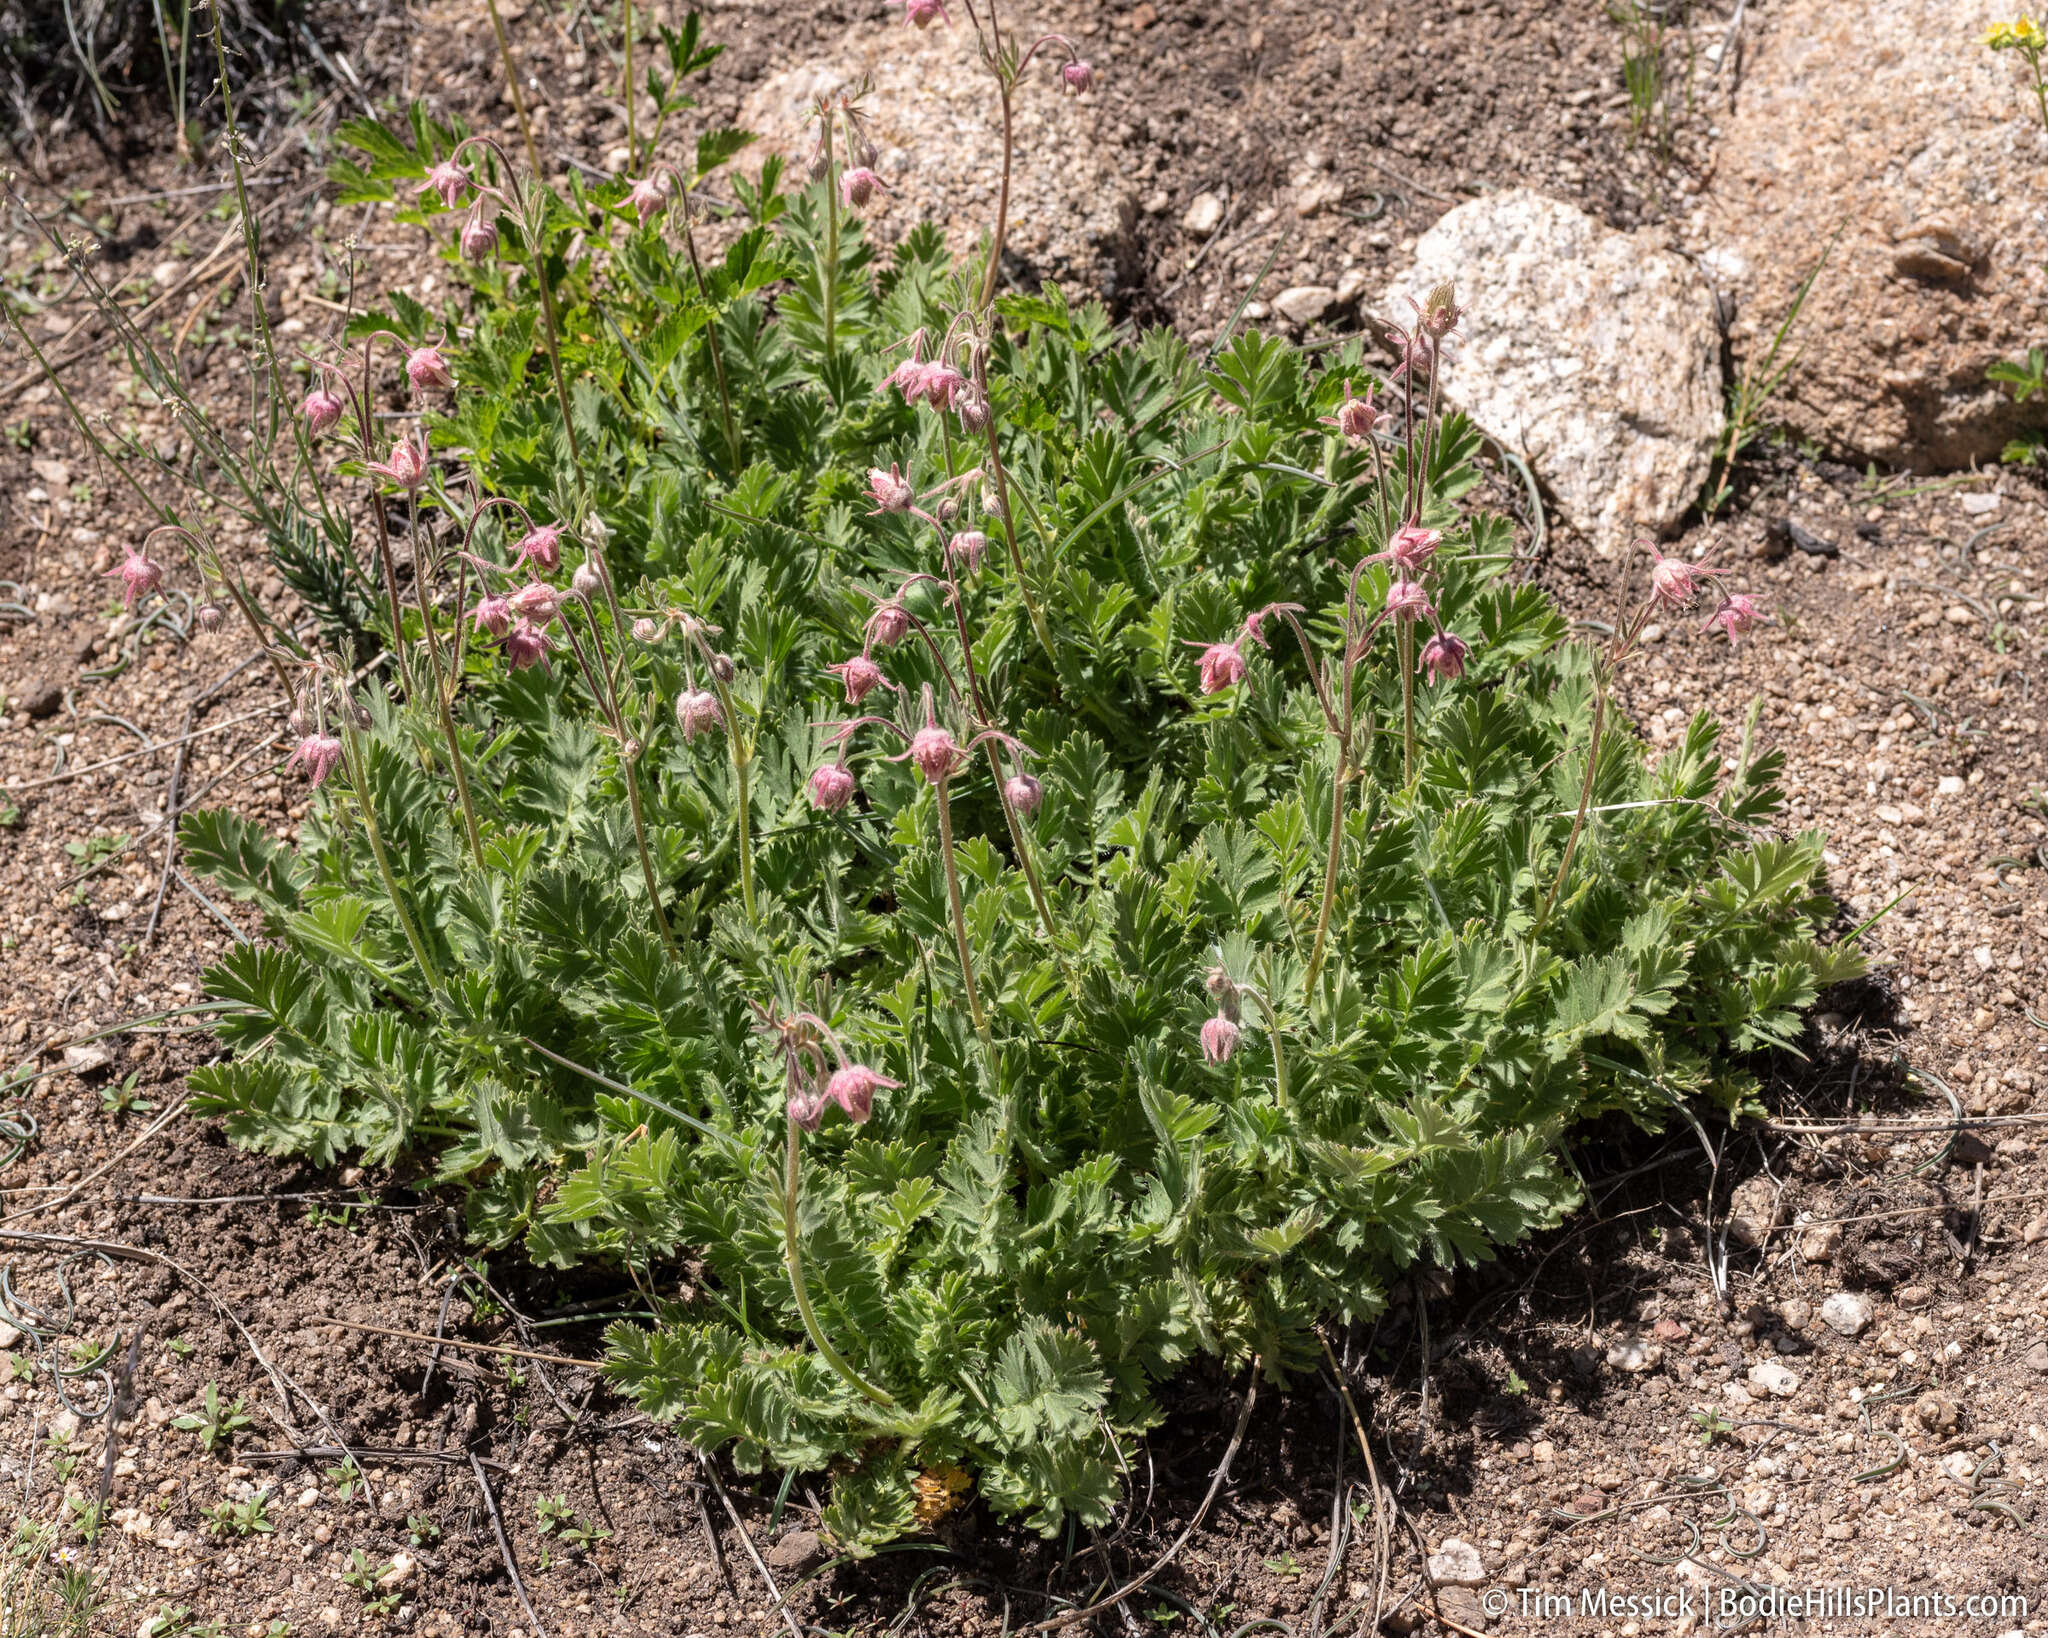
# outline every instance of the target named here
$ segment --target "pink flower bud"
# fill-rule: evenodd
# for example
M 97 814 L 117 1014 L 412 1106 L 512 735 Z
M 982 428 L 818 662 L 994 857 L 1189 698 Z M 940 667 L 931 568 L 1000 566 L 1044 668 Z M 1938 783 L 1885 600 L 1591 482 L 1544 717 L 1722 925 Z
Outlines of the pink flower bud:
M 502 595 L 486 594 L 479 598 L 472 611 L 474 629 L 498 638 L 504 638 L 513 625 L 513 613 L 509 600 Z
M 928 725 L 913 736 L 908 753 L 928 781 L 935 785 L 942 783 L 954 773 L 965 759 L 965 754 L 949 731 L 937 725 Z
M 1741 636 L 1765 619 L 1765 612 L 1760 604 L 1748 594 L 1734 593 L 1726 596 L 1702 628 L 1703 633 L 1718 628 L 1725 633 L 1732 645 Z
M 1043 803 L 1043 786 L 1035 776 L 1019 772 L 1006 781 L 1004 790 L 1011 806 L 1024 818 L 1031 818 Z
M 445 209 L 454 210 L 462 192 L 470 185 L 471 179 L 465 169 L 449 160 L 445 160 L 428 169 L 424 187 L 438 194 Z
M 1228 1014 L 1236 1009 L 1239 988 L 1222 965 L 1218 964 L 1210 969 L 1205 976 L 1205 987 L 1212 998 L 1219 1002 L 1219 1008 Z
M 1664 555 L 1653 545 L 1648 545 L 1654 560 L 1650 576 L 1652 602 L 1661 603 L 1673 608 L 1680 608 L 1688 605 L 1703 583 L 1728 571 L 1703 564 L 1689 563 L 1683 559 Z
M 719 730 L 724 725 L 724 715 L 716 694 L 706 690 L 689 689 L 678 696 L 675 707 L 676 718 L 686 742 L 693 742 L 700 734 Z
M 874 688 L 885 684 L 887 679 L 881 669 L 867 654 L 863 653 L 826 669 L 839 677 L 845 685 L 847 703 L 858 705 Z
M 164 573 L 162 565 L 149 557 L 143 547 L 130 544 L 125 548 L 124 560 L 104 577 L 122 580 L 124 590 L 124 606 L 132 608 L 139 599 L 159 590 L 163 583 Z
M 949 563 L 962 566 L 967 574 L 977 573 L 988 544 L 985 534 L 977 529 L 955 533 L 948 542 L 945 552 Z
M 652 644 L 657 641 L 660 635 L 660 629 L 655 620 L 649 617 L 641 617 L 633 622 L 631 629 L 633 637 L 642 644 Z
M 447 361 L 437 347 L 428 344 L 411 350 L 406 359 L 405 370 L 414 392 L 423 393 L 432 389 L 446 390 L 455 387 L 455 380 Z
M 926 28 L 935 21 L 944 21 L 950 25 L 951 20 L 943 0 L 905 0 L 907 22 L 920 29 Z
M 535 526 L 514 545 L 512 565 L 515 569 L 523 565 L 529 565 L 543 573 L 552 573 L 560 564 L 559 542 L 564 529 L 557 524 Z
M 1405 579 L 1421 572 L 1441 545 L 1441 532 L 1405 522 L 1396 530 L 1385 551 L 1377 557 L 1392 563 Z
M 987 397 L 975 383 L 968 381 L 954 392 L 952 406 L 965 432 L 978 435 L 986 431 L 992 420 L 992 411 Z
M 1385 615 L 1398 620 L 1411 621 L 1432 617 L 1434 613 L 1427 591 L 1418 581 L 1397 578 L 1389 587 L 1384 610 Z
M 636 212 L 640 224 L 644 226 L 655 216 L 664 212 L 669 204 L 668 191 L 657 178 L 647 178 L 631 183 L 627 201 Z
M 839 812 L 847 806 L 855 792 L 856 782 L 851 770 L 836 762 L 822 764 L 813 773 L 809 782 L 810 797 L 815 807 L 826 812 Z
M 895 646 L 909 633 L 911 622 L 909 612 L 899 603 L 892 601 L 878 606 L 867 623 L 867 636 L 874 645 L 886 648 Z
M 952 409 L 956 404 L 959 392 L 968 385 L 967 379 L 960 371 L 949 364 L 934 362 L 924 367 L 921 388 L 922 396 L 936 408 L 943 411 Z
M 196 619 L 201 631 L 208 633 L 217 632 L 225 622 L 225 612 L 217 605 L 209 603 L 200 606 L 196 612 Z
M 366 470 L 412 493 L 424 485 L 428 468 L 428 451 L 423 437 L 416 428 L 396 441 L 385 463 L 366 462 Z
M 560 611 L 560 595 L 555 588 L 542 581 L 531 581 L 521 586 L 507 599 L 512 612 L 525 620 L 544 626 L 556 619 Z
M 1457 679 L 1463 675 L 1469 654 L 1469 644 L 1450 632 L 1438 632 L 1422 647 L 1421 663 L 1433 683 Z
M 1353 394 L 1347 380 L 1345 396 L 1332 423 L 1344 438 L 1355 446 L 1362 446 L 1391 419 L 1379 410 L 1369 386 L 1365 397 L 1361 398 Z
M 481 198 L 472 209 L 460 232 L 459 243 L 461 255 L 468 261 L 480 261 L 489 257 L 497 247 L 499 236 L 494 220 L 485 215 Z
M 1466 311 L 1455 304 L 1453 283 L 1447 279 L 1432 288 L 1422 305 L 1420 314 L 1422 327 L 1432 338 L 1440 341 L 1450 336 Z
M 571 593 L 588 604 L 603 593 L 603 580 L 594 564 L 586 559 L 574 572 L 571 579 Z
M 303 737 L 306 731 L 306 718 L 303 710 L 296 707 L 288 712 L 286 723 L 287 731 L 294 736 Z
M 304 399 L 301 408 L 306 420 L 309 435 L 316 437 L 325 433 L 340 421 L 345 409 L 345 402 L 336 392 L 325 386 L 316 386 Z
M 858 166 L 844 172 L 841 181 L 842 200 L 847 207 L 855 209 L 866 208 L 877 191 L 886 191 L 878 174 L 866 166 Z
M 709 663 L 714 676 L 721 682 L 729 683 L 733 680 L 736 670 L 732 656 L 723 652 L 716 652 L 711 655 Z
M 1206 1061 L 1212 1065 L 1220 1065 L 1228 1061 L 1235 1052 L 1241 1036 L 1240 1025 L 1220 1012 L 1206 1021 L 1200 1031 L 1201 1048 Z
M 517 671 L 538 664 L 544 665 L 551 650 L 551 644 L 544 630 L 530 621 L 520 621 L 504 637 L 504 651 L 511 669 Z
M 1094 82 L 1094 72 L 1090 64 L 1084 60 L 1075 59 L 1062 66 L 1060 73 L 1065 88 L 1075 94 L 1083 94 L 1091 90 Z
M 1246 663 L 1236 643 L 1218 642 L 1204 648 L 1199 660 L 1200 690 L 1205 695 L 1218 693 L 1240 682 L 1246 674 Z
M 913 356 L 899 363 L 882 382 L 878 390 L 885 390 L 890 387 L 895 387 L 907 403 L 914 403 L 923 395 L 927 366 L 923 359 Z
M 342 759 L 343 747 L 340 739 L 316 732 L 301 739 L 284 765 L 288 770 L 295 766 L 304 767 L 313 788 L 319 787 Z
M 879 468 L 870 469 L 867 476 L 869 494 L 876 504 L 876 513 L 902 513 L 908 511 L 915 499 L 915 488 L 902 474 L 898 465 L 894 462 L 886 472 Z
M 870 1118 L 875 1091 L 882 1089 L 899 1087 L 901 1084 L 863 1065 L 854 1064 L 835 1071 L 828 1080 L 824 1095 L 827 1100 L 838 1104 L 855 1123 L 864 1123 Z
M 811 1092 L 802 1092 L 791 1095 L 786 1104 L 787 1116 L 794 1125 L 807 1132 L 816 1132 L 820 1127 L 825 1107 L 825 1100 L 822 1094 Z

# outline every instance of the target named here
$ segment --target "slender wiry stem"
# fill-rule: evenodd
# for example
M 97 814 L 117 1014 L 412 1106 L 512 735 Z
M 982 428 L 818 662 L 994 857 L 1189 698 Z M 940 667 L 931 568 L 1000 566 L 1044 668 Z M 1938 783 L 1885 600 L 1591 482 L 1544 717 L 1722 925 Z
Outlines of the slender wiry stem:
M 1017 855 L 1043 928 L 1049 941 L 1056 940 L 1053 919 L 1022 818 L 1011 799 L 1003 774 L 996 744 L 992 739 L 984 744 L 1000 802 L 1005 814 Z
M 680 961 L 680 952 L 662 903 L 660 887 L 651 857 L 641 796 L 635 770 L 635 759 L 629 756 L 621 759 L 643 877 L 649 894 L 652 916 L 667 953 L 672 960 Z
M 394 557 L 391 549 L 388 516 L 383 494 L 379 491 L 373 494 L 373 512 L 376 520 L 379 561 L 392 624 L 392 642 L 398 657 L 402 681 L 410 697 L 414 688 L 411 666 L 403 630 L 403 606 L 397 583 Z M 367 430 L 363 436 L 367 447 L 368 437 Z
M 820 273 L 822 313 L 822 354 L 828 361 L 834 351 L 839 257 L 839 203 L 834 158 L 833 116 L 828 105 L 822 112 L 822 149 L 824 164 L 824 184 L 827 219 L 826 246 Z
M 989 404 L 989 419 L 986 434 L 990 471 L 995 483 L 998 511 L 1017 586 L 1038 641 L 1058 672 L 1052 636 L 1045 618 L 1031 590 L 1013 521 L 1006 470 L 1001 457 L 992 400 L 988 396 L 985 370 L 978 366 L 979 384 L 984 402 Z
M 1404 783 L 1412 786 L 1415 776 L 1415 754 L 1414 681 L 1415 663 L 1413 622 L 1405 619 L 1399 623 L 1397 631 L 1397 650 L 1402 677 L 1403 715 Z
M 548 337 L 549 358 L 553 382 L 564 420 L 564 429 L 571 456 L 579 495 L 584 485 L 580 448 L 561 364 L 560 340 L 552 291 L 545 264 L 545 203 L 537 202 L 531 214 L 535 219 L 527 234 Z
M 836 1374 L 873 1404 L 891 1408 L 896 1402 L 890 1394 L 866 1381 L 844 1358 L 825 1335 L 809 1299 L 801 1260 L 798 1226 L 799 1185 L 799 1129 L 793 1119 L 787 1123 L 787 1135 L 783 1211 L 786 1267 L 804 1328 L 814 1347 Z
M 428 659 L 435 705 L 450 757 L 452 773 L 471 856 L 479 872 L 485 869 L 480 832 L 451 704 L 452 693 L 460 678 L 450 675 L 443 666 L 437 629 L 427 592 L 427 576 L 419 544 L 417 507 L 412 510 L 409 527 L 413 546 L 415 598 L 426 635 Z
M 1008 76 L 999 71 L 997 75 L 1002 121 L 1002 165 L 997 213 L 987 267 L 979 297 L 978 308 L 985 311 L 993 303 L 1007 231 L 1014 147 L 1013 87 Z
M 1346 759 L 1340 747 L 1334 774 L 1330 835 L 1322 897 L 1311 953 L 1306 971 L 1305 987 L 1312 990 L 1323 962 L 1341 868 L 1347 776 Z
M 947 782 L 943 778 L 935 784 L 942 858 L 963 985 L 973 1023 L 986 1051 L 992 1048 L 989 1030 L 975 981 L 956 861 Z
M 537 186 L 542 173 L 542 168 L 518 81 L 518 74 L 496 0 L 487 0 L 487 6 L 506 77 L 508 92 L 520 130 L 534 181 Z
M 705 335 L 720 401 L 722 426 L 735 472 L 740 468 L 741 454 L 731 397 L 718 334 L 718 315 L 712 311 L 706 318 Z M 685 247 L 697 281 L 700 298 L 709 306 L 710 298 L 689 212 L 688 188 L 679 188 L 681 194 Z
M 754 748 L 743 739 L 731 692 L 707 654 L 707 670 L 725 720 L 728 744 L 735 780 L 735 808 L 736 846 L 739 856 L 742 905 L 750 925 L 759 926 L 755 895 L 750 822 L 750 773 Z
M 415 960 L 432 991 L 439 992 L 441 982 L 405 904 L 391 866 L 375 810 L 374 798 L 368 774 L 367 756 L 363 749 L 359 731 L 351 724 L 343 726 L 351 782 L 355 790 L 375 862 L 389 900 Z

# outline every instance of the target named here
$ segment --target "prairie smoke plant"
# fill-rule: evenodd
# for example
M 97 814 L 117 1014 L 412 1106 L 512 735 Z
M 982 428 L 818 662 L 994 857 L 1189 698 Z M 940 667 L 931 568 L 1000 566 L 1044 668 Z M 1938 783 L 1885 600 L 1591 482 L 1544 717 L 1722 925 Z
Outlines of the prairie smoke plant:
M 125 607 L 132 609 L 138 600 L 161 589 L 164 582 L 164 567 L 147 554 L 146 546 L 130 544 L 125 547 L 123 560 L 104 577 L 121 580 Z
M 1205 645 L 1191 642 L 1187 645 L 1202 648 L 1198 663 L 1200 693 L 1211 695 L 1228 689 L 1243 679 L 1247 669 L 1243 655 L 1237 644 L 1230 642 L 1216 642 Z
M 312 787 L 319 788 L 343 758 L 344 748 L 340 739 L 323 733 L 312 733 L 300 739 L 285 763 L 285 769 L 300 768 L 304 770 Z

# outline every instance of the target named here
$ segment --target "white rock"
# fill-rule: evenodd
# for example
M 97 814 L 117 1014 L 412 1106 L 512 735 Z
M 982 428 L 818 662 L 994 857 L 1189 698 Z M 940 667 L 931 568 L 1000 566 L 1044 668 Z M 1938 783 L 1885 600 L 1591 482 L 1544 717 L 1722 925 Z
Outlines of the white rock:
M 1998 510 L 2002 498 L 1996 493 L 1971 492 L 1960 494 L 1959 499 L 1962 510 L 1969 516 L 1984 516 Z
M 1790 1398 L 1798 1391 L 1799 1378 L 1792 1370 L 1775 1360 L 1761 1361 L 1749 1369 L 1747 1377 L 1751 1386 L 1772 1397 Z
M 1344 184 L 1333 178 L 1323 178 L 1308 183 L 1299 189 L 1296 198 L 1295 212 L 1302 218 L 1310 218 L 1341 205 L 1344 195 Z
M 1336 287 L 1336 298 L 1339 306 L 1351 306 L 1364 294 L 1372 275 L 1366 267 L 1361 265 L 1346 269 L 1339 277 Z
M 408 1554 L 402 1551 L 394 1555 L 387 1570 L 377 1578 L 376 1585 L 380 1592 L 387 1592 L 404 1585 L 412 1579 L 417 1569 L 415 1560 Z
M 1439 1550 L 1427 1558 L 1428 1575 L 1439 1585 L 1477 1587 L 1485 1581 L 1484 1565 L 1478 1549 L 1459 1538 L 1449 1538 L 1443 1541 Z
M 1609 1347 L 1605 1358 L 1609 1366 L 1632 1374 L 1652 1370 L 1662 1361 L 1663 1351 L 1659 1345 L 1642 1337 L 1624 1337 Z
M 1571 524 L 1607 553 L 1678 522 L 1704 484 L 1721 421 L 1720 342 L 1712 293 L 1694 265 L 1662 248 L 1655 235 L 1615 233 L 1583 211 L 1525 188 L 1486 195 L 1449 211 L 1417 243 L 1413 266 L 1391 286 L 1381 310 L 1395 321 L 1413 322 L 1409 298 L 1419 301 L 1441 281 L 1453 280 L 1467 314 L 1443 368 L 1444 397 L 1507 446 L 1525 454 Z
M 1204 192 L 1195 196 L 1181 220 L 1182 229 L 1192 235 L 1205 237 L 1214 232 L 1221 223 L 1225 209 L 1225 200 L 1213 192 Z
M 1293 324 L 1304 326 L 1320 321 L 1337 303 L 1337 293 L 1333 287 L 1322 285 L 1293 286 L 1280 292 L 1273 300 L 1273 308 Z
M 73 1074 L 84 1075 L 104 1068 L 112 1062 L 112 1052 L 103 1042 L 89 1042 L 81 1045 L 67 1047 L 64 1051 L 64 1067 Z
M 1829 1328 L 1842 1335 L 1852 1337 L 1860 1335 L 1870 1324 L 1873 1316 L 1873 1306 L 1868 1298 L 1857 1293 L 1837 1292 L 1823 1301 L 1820 1311 L 1822 1320 Z

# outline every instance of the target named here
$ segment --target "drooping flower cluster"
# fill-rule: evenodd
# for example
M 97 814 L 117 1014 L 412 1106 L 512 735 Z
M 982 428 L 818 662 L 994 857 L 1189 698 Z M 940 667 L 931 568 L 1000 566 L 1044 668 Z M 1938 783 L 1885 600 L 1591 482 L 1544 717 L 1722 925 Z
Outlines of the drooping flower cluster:
M 782 1017 L 771 1008 L 756 1007 L 764 1031 L 774 1036 L 783 1056 L 785 1073 L 785 1110 L 790 1123 L 806 1132 L 817 1132 L 829 1108 L 836 1105 L 854 1124 L 864 1124 L 871 1118 L 876 1092 L 899 1088 L 902 1083 L 849 1058 L 841 1039 L 821 1017 L 805 1011 Z M 824 1048 L 829 1045 L 837 1066 L 828 1071 Z

